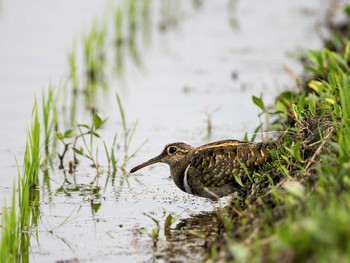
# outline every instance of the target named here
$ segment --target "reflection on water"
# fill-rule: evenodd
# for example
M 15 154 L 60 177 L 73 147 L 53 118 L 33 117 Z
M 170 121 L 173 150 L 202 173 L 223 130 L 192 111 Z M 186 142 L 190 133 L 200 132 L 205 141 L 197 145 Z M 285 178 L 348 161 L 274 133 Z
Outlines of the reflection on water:
M 156 254 L 156 257 L 160 257 L 167 260 L 182 262 L 189 262 L 201 261 L 209 256 L 210 251 L 208 251 L 208 243 L 214 240 L 217 235 L 219 228 L 216 212 L 203 212 L 187 218 L 181 219 L 179 223 L 167 233 L 165 233 L 166 241 L 166 247 L 161 251 Z

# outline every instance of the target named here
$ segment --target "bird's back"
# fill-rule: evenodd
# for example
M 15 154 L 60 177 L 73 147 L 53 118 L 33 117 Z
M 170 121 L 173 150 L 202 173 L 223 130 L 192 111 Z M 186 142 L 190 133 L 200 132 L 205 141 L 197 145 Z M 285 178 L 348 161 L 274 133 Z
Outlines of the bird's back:
M 216 195 L 220 197 L 228 194 L 234 192 L 237 187 L 239 187 L 240 178 L 244 176 L 245 171 L 251 173 L 259 166 L 269 161 L 270 160 L 269 149 L 274 148 L 275 144 L 271 142 L 266 143 L 262 142 L 257 143 L 251 142 L 245 142 L 234 140 L 225 140 L 201 146 L 195 149 L 186 173 L 185 178 L 187 186 L 187 190 L 196 195 L 213 198 Z

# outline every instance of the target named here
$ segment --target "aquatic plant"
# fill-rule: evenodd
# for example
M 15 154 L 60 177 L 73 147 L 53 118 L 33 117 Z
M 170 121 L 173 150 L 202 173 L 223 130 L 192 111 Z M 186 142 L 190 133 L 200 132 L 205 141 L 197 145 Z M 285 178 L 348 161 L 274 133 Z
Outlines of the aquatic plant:
M 115 153 L 115 149 L 117 146 L 117 136 L 116 134 L 113 140 L 112 146 L 110 147 L 110 151 L 109 151 L 107 146 L 105 142 L 104 143 L 105 153 L 107 158 L 108 164 L 108 174 L 112 174 L 113 176 L 116 174 L 117 170 L 117 165 L 118 159 L 117 161 Z M 112 172 L 111 170 L 112 167 Z
M 159 220 L 156 219 L 150 215 L 146 213 L 143 214 L 148 217 L 155 223 L 155 227 L 150 232 L 143 228 L 142 230 L 141 228 L 141 233 L 150 237 L 153 243 L 153 247 L 157 247 L 157 244 L 159 240 L 160 225 Z
M 77 57 L 76 46 L 74 46 L 72 50 L 68 55 L 69 75 L 69 82 L 71 85 L 71 91 L 70 112 L 70 125 L 73 126 L 76 122 L 76 117 L 78 100 L 79 82 L 78 72 L 77 65 Z
M 63 145 L 63 150 L 61 154 L 58 153 L 60 163 L 59 165 L 59 169 L 64 169 L 64 158 L 71 148 L 75 154 L 79 155 L 92 161 L 93 165 L 98 171 L 100 173 L 98 161 L 98 147 L 94 148 L 94 138 L 98 138 L 102 137 L 98 133 L 107 120 L 108 119 L 102 119 L 96 112 L 93 116 L 91 125 L 83 124 L 78 124 L 77 127 L 78 132 L 76 132 L 72 129 L 69 129 L 64 132 L 56 132 L 55 136 Z M 78 140 L 82 140 L 84 147 L 82 150 L 77 147 Z M 74 163 L 77 164 L 77 160 L 74 154 Z M 70 165 L 70 170 L 72 170 L 72 161 Z M 86 136 L 90 136 L 89 137 L 87 142 Z
M 106 46 L 107 28 L 104 22 L 101 27 L 97 22 L 95 22 L 91 31 L 84 39 L 84 56 L 85 76 L 85 80 L 84 91 L 86 98 L 86 107 L 93 107 L 94 98 L 96 97 L 96 92 L 97 88 L 102 88 L 106 90 L 107 86 L 105 74 L 106 62 Z
M 141 233 L 151 238 L 153 245 L 154 248 L 156 248 L 160 237 L 159 238 L 160 234 L 161 227 L 160 220 L 158 220 L 154 217 L 149 214 L 145 213 L 144 214 L 144 215 L 151 219 L 155 224 L 155 227 L 150 231 L 144 228 L 141 229 Z M 164 235 L 166 238 L 170 238 L 172 236 L 171 231 L 170 229 L 172 224 L 173 224 L 181 218 L 180 216 L 172 215 L 169 213 L 164 209 L 163 218 L 165 217 L 164 224 Z
M 75 132 L 75 129 L 69 129 L 64 132 L 56 132 L 55 135 L 58 141 L 60 141 L 63 146 L 62 152 L 58 153 L 59 163 L 59 169 L 64 169 L 64 159 L 68 152 L 72 149 L 74 153 L 74 165 L 78 164 L 76 156 L 80 156 L 90 160 L 97 171 L 101 174 L 100 166 L 98 162 L 98 146 L 95 147 L 94 138 L 103 139 L 99 132 L 108 119 L 103 119 L 96 113 L 93 114 L 91 125 L 83 124 L 78 124 Z M 112 145 L 109 148 L 103 140 L 103 145 L 107 159 L 108 170 L 112 169 L 112 175 L 116 174 L 118 167 L 117 163 L 118 159 L 122 160 L 120 167 L 122 171 L 122 174 L 126 174 L 124 167 L 132 157 L 133 158 L 136 154 L 147 141 L 143 143 L 130 154 L 130 148 L 137 126 L 137 121 L 130 127 L 128 127 L 124 110 L 119 95 L 117 95 L 117 100 L 119 113 L 122 125 L 122 142 L 123 156 L 121 158 L 117 158 L 116 149 L 119 142 L 117 140 L 117 135 L 115 135 Z M 80 140 L 83 144 L 82 148 L 78 146 Z M 73 170 L 72 165 L 70 165 L 70 170 Z
M 99 168 L 98 157 L 98 148 L 97 146 L 95 151 L 94 147 L 94 143 L 93 145 L 94 138 L 100 138 L 100 135 L 98 134 L 98 130 L 101 129 L 107 120 L 108 119 L 102 119 L 99 115 L 95 113 L 93 116 L 93 120 L 91 125 L 82 124 L 78 124 L 78 127 L 79 133 L 75 138 L 74 143 L 72 148 L 75 153 L 86 158 L 90 160 L 97 171 L 98 175 L 102 172 Z M 84 145 L 84 149 L 78 149 L 76 146 L 77 141 L 81 138 L 82 140 Z M 85 136 L 89 135 L 89 143 L 86 139 Z M 83 129 L 85 130 L 83 133 Z
M 140 6 L 141 1 L 132 0 L 118 6 L 115 12 L 114 22 L 115 26 L 115 69 L 118 76 L 122 77 L 124 72 L 125 64 L 126 51 L 127 51 L 134 64 L 140 69 L 142 68 L 142 62 L 138 46 L 138 41 L 137 41 L 139 29 L 139 24 L 143 24 L 140 18 L 146 18 L 140 14 L 141 4 Z
M 39 120 L 37 102 L 35 102 L 32 113 L 33 117 L 32 125 L 28 133 L 27 141 L 25 149 L 24 158 L 23 170 L 22 175 L 23 175 L 24 185 L 29 188 L 33 189 L 39 186 L 39 172 L 41 161 L 40 138 L 40 124 Z
M 46 98 L 45 91 L 43 91 L 42 96 L 42 108 L 43 122 L 44 134 L 45 142 L 44 140 L 45 149 L 45 153 L 47 157 L 50 155 L 50 143 L 53 138 L 53 133 L 56 126 L 57 128 L 57 110 L 55 101 L 53 88 L 51 84 L 50 83 L 48 90 L 48 94 Z
M 16 195 L 15 188 L 13 186 L 11 207 L 9 208 L 6 207 L 6 201 L 5 203 L 5 207 L 2 212 L 1 234 L 0 249 L 0 261 L 5 263 L 8 262 L 15 262 L 19 256 L 17 252 L 20 246 L 20 240 L 21 232 L 20 227 L 18 223 L 18 218 L 16 206 Z
M 59 160 L 59 169 L 64 169 L 64 158 L 66 155 L 69 149 L 69 145 L 73 142 L 67 142 L 67 139 L 69 139 L 73 137 L 74 135 L 74 131 L 71 129 L 69 129 L 64 132 L 56 132 L 55 135 L 58 141 L 59 140 L 63 145 L 63 151 L 60 155 L 60 153 L 57 153 Z
M 40 197 L 37 188 L 39 185 L 39 173 L 41 162 L 40 137 L 40 124 L 38 114 L 37 102 L 35 102 L 32 113 L 33 117 L 32 123 L 28 133 L 26 145 L 23 162 L 23 168 L 21 172 L 18 167 L 18 185 L 17 189 L 18 193 L 16 193 L 15 187 L 13 188 L 11 208 L 5 208 L 5 209 L 2 215 L 2 233 L 1 237 L 0 254 L 1 262 L 29 262 L 30 230 L 31 226 L 37 226 L 40 213 L 39 207 Z M 16 194 L 18 197 L 18 204 L 16 201 Z
M 122 123 L 123 131 L 123 150 L 124 156 L 122 162 L 121 167 L 124 171 L 125 166 L 131 158 L 133 158 L 137 153 L 144 145 L 147 141 L 147 140 L 142 143 L 135 151 L 130 154 L 129 152 L 132 139 L 136 130 L 137 125 L 136 121 L 129 129 L 127 125 L 125 113 L 122 105 L 121 100 L 118 94 L 116 94 L 117 101 L 118 103 L 118 107 Z

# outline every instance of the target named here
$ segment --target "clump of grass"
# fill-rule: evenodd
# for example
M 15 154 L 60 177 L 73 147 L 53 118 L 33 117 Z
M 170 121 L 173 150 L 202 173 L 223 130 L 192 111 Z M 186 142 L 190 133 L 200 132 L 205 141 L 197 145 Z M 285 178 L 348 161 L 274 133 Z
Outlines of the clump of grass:
M 40 213 L 39 206 L 39 195 L 37 189 L 39 185 L 39 173 L 41 162 L 40 137 L 40 124 L 38 114 L 37 103 L 35 102 L 32 113 L 33 117 L 32 125 L 28 131 L 28 135 L 25 149 L 22 172 L 18 171 L 18 204 L 16 201 L 16 189 L 13 190 L 12 197 L 11 208 L 5 209 L 2 215 L 3 222 L 0 249 L 1 247 L 0 256 L 1 262 L 29 262 L 30 228 L 37 225 Z
M 33 122 L 29 131 L 28 132 L 27 142 L 24 155 L 23 176 L 24 184 L 30 188 L 33 189 L 39 186 L 39 170 L 41 162 L 40 139 L 40 125 L 37 105 L 36 101 L 32 112 L 33 118 Z
M 21 232 L 20 227 L 18 223 L 18 218 L 16 206 L 16 196 L 15 187 L 13 187 L 11 207 L 6 209 L 6 202 L 5 207 L 2 213 L 1 241 L 0 248 L 0 262 L 15 262 L 21 258 L 17 251 L 20 246 L 21 236 Z

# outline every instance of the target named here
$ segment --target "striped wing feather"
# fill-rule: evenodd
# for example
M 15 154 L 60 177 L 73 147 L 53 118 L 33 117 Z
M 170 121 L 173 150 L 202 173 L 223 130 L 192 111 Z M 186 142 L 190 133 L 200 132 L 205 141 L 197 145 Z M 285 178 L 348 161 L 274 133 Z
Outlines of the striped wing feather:
M 196 149 L 188 170 L 188 180 L 193 192 L 199 193 L 205 187 L 212 189 L 218 189 L 222 188 L 228 191 L 233 191 L 233 186 L 238 186 L 235 180 L 235 176 L 241 176 L 244 174 L 243 163 L 249 172 L 251 172 L 258 166 L 269 160 L 269 156 L 266 143 L 241 142 L 232 140 L 233 141 L 222 141 L 202 146 Z

